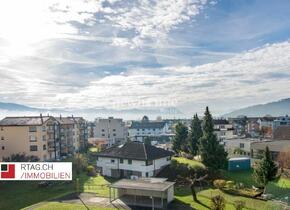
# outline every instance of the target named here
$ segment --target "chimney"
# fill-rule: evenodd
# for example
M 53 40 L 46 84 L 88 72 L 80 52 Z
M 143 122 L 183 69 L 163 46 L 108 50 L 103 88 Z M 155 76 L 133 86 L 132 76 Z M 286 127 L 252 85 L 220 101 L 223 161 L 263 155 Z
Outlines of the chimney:
M 42 113 L 40 113 L 41 122 L 43 125 L 43 120 Z

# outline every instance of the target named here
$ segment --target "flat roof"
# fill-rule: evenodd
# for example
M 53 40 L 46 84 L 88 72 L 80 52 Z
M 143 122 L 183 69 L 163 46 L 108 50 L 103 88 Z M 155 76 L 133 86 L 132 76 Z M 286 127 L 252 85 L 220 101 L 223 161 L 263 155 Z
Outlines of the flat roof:
M 287 149 L 290 148 L 290 140 L 274 140 L 270 141 L 256 142 L 251 145 L 252 148 L 256 150 L 265 150 L 266 146 L 268 146 L 270 151 L 272 151 L 279 152 Z
M 172 182 L 166 181 L 168 179 L 160 178 L 140 178 L 140 179 L 133 180 L 135 179 L 123 179 L 116 182 L 110 185 L 111 188 L 130 189 L 144 190 L 151 191 L 165 191 L 170 187 L 176 183 Z
M 230 158 L 229 161 L 243 160 L 248 160 L 251 158 L 247 157 L 233 157 L 235 158 Z

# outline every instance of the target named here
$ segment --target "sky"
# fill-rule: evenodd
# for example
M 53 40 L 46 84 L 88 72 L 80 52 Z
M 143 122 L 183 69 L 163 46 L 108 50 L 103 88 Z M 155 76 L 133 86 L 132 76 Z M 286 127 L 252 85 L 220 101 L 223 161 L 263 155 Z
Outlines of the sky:
M 12 102 L 40 108 L 104 108 L 121 110 L 126 109 L 148 109 L 174 107 L 186 114 L 201 113 L 207 104 L 215 115 L 226 113 L 236 109 L 260 103 L 264 103 L 290 97 L 290 0 L 125 0 L 4 0 L 0 0 L 0 102 Z

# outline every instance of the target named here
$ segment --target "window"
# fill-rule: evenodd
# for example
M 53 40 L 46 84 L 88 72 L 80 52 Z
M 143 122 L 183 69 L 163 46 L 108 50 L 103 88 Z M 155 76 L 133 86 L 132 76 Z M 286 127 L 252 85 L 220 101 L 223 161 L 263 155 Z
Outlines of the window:
M 124 161 L 121 157 L 120 162 L 120 163 L 124 163 Z
M 42 140 L 45 141 L 46 141 L 46 135 L 43 135 Z
M 113 135 L 114 136 L 116 136 L 115 132 Z
M 4 140 L 4 137 L 2 135 L 1 140 Z
M 155 128 L 153 128 L 153 131 L 155 131 Z
M 29 128 L 29 132 L 36 132 L 37 131 L 37 127 L 35 126 L 30 126 Z
M 105 135 L 106 134 L 102 134 L 103 138 Z
M 139 131 L 139 129 L 136 130 Z
M 96 157 L 97 162 L 98 161 L 98 157 Z
M 244 148 L 244 143 L 240 143 L 240 148 Z
M 116 161 L 113 159 L 111 159 L 111 163 L 114 163 Z
M 104 128 L 103 130 L 102 128 L 102 132 L 105 132 Z
M 36 142 L 37 141 L 36 136 L 30 136 L 29 139 L 30 137 L 30 142 Z
M 2 146 L 2 150 L 5 150 L 5 148 L 6 147 Z
M 153 161 L 151 160 L 147 160 L 146 162 L 146 166 L 153 165 Z
M 37 145 L 31 145 L 30 147 L 30 151 L 37 151 Z
M 145 129 L 142 129 L 142 131 L 145 131 Z
M 132 164 L 132 160 L 128 159 L 128 164 L 132 165 L 130 164 Z
M 148 171 L 147 173 L 146 171 L 146 177 L 150 176 L 149 175 Z
M 113 132 L 117 131 L 115 130 L 117 129 L 113 129 Z
M 5 128 L 1 127 L 1 131 L 5 130 L 3 129 Z
M 43 145 L 43 149 L 45 152 L 46 149 L 46 145 Z
M 46 130 L 46 126 L 42 126 L 42 131 L 45 132 Z

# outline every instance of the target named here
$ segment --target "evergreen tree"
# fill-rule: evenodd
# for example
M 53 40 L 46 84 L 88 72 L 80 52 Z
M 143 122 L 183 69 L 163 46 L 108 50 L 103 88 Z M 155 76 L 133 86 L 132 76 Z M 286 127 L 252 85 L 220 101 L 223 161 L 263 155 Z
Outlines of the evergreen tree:
M 203 121 L 203 135 L 201 139 L 200 140 L 200 147 L 199 145 L 200 151 L 201 159 L 204 164 L 211 169 L 217 170 L 218 169 L 222 169 L 226 168 L 227 164 L 227 152 L 225 152 L 224 147 L 220 145 L 217 139 L 217 137 L 214 133 L 214 126 L 212 116 L 209 111 L 208 107 L 206 107 L 205 115 Z
M 149 145 L 151 145 L 151 138 L 147 136 L 144 140 L 144 144 Z
M 175 129 L 175 136 L 173 140 L 173 150 L 177 153 L 181 151 L 185 151 L 187 147 L 187 146 L 188 128 L 183 124 L 179 122 L 176 126 Z
M 189 133 L 189 139 L 188 137 L 189 145 L 189 150 L 192 155 L 197 155 L 198 151 L 198 149 L 199 141 L 203 134 L 201 126 L 201 122 L 197 114 L 195 114 L 191 122 L 190 129 L 191 127 L 191 129 Z
M 266 191 L 266 185 L 267 185 L 269 181 L 273 181 L 276 177 L 278 171 L 278 167 L 273 161 L 268 147 L 266 147 L 266 149 L 264 152 L 263 157 L 260 162 L 259 161 L 254 169 L 253 177 L 256 182 L 256 183 L 264 187 L 264 194 Z

